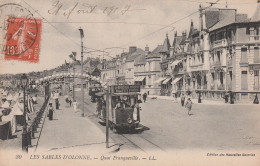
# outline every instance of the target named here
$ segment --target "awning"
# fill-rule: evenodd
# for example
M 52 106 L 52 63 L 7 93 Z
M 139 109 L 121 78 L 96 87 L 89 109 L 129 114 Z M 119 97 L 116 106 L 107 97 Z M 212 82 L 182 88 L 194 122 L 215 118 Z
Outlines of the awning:
M 167 78 L 160 78 L 153 83 L 160 83 L 166 79 Z
M 180 77 L 175 78 L 172 82 L 172 85 L 176 84 L 179 80 L 183 78 L 182 76 Z
M 166 84 L 173 78 L 168 78 L 164 80 L 162 84 Z
M 176 61 L 172 62 L 171 66 L 175 66 L 179 64 L 182 60 L 174 60 Z
M 139 77 L 134 77 L 134 82 L 138 80 Z
M 141 76 L 139 77 L 135 77 L 134 80 L 136 82 L 142 82 L 145 78 L 145 76 Z

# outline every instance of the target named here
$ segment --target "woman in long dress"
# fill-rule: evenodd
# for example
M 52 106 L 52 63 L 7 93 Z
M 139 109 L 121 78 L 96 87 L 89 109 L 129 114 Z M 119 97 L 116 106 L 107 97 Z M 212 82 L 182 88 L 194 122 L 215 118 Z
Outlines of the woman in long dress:
M 52 106 L 52 103 L 49 103 L 49 120 L 53 120 L 53 114 L 54 110 Z

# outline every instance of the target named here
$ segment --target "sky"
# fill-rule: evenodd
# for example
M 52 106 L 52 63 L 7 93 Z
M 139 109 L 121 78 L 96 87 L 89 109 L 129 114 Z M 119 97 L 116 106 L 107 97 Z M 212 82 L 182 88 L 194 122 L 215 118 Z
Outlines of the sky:
M 73 50 L 77 53 L 77 59 L 80 60 L 81 44 L 79 28 L 83 28 L 84 34 L 83 42 L 84 48 L 84 60 L 88 57 L 98 57 L 103 58 L 103 53 L 99 51 L 92 52 L 95 50 L 105 50 L 104 58 L 108 59 L 128 50 L 129 46 L 135 46 L 144 49 L 147 44 L 151 52 L 158 45 L 163 43 L 167 33 L 172 44 L 174 34 L 177 30 L 178 34 L 185 30 L 188 32 L 191 20 L 192 19 L 196 27 L 198 27 L 199 12 L 198 14 L 199 5 L 208 6 L 210 2 L 214 2 L 217 0 L 12 0 L 7 2 L 13 2 L 21 5 L 31 11 L 36 19 L 42 19 L 42 28 L 40 42 L 39 63 L 31 63 L 23 61 L 11 60 L 5 60 L 4 55 L 0 54 L 0 74 L 14 73 L 25 73 L 35 71 L 40 71 L 53 68 L 62 64 L 66 61 L 71 62 L 69 56 Z M 238 13 L 244 13 L 251 17 L 256 9 L 256 4 L 257 0 L 227 0 L 228 8 L 237 9 Z M 226 0 L 219 0 L 218 4 L 212 7 L 225 8 Z M 7 0 L 0 0 L 0 4 L 6 4 Z

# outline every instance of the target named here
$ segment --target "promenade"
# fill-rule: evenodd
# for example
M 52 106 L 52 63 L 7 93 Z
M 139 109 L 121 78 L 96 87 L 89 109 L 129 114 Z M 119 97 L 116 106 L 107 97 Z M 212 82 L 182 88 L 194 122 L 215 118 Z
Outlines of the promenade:
M 54 119 L 50 120 L 46 117 L 40 137 L 38 144 L 34 149 L 30 149 L 38 153 L 60 153 L 58 152 L 67 153 L 67 152 L 71 154 L 74 153 L 84 152 L 88 154 L 105 154 L 117 150 L 118 146 L 110 139 L 110 148 L 106 148 L 106 142 L 105 144 L 106 137 L 104 133 L 92 122 L 86 117 L 81 117 L 81 110 L 79 109 L 75 112 L 73 111 L 73 107 L 66 107 L 65 98 L 61 96 L 59 100 L 61 105 L 59 110 L 53 109 L 55 110 L 54 115 Z M 55 102 L 51 98 L 50 103 L 51 101 L 55 107 Z

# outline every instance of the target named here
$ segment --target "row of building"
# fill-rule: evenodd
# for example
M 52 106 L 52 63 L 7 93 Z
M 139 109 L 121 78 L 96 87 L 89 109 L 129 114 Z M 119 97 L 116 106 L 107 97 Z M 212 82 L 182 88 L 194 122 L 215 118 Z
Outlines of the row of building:
M 149 94 L 170 96 L 174 94 L 180 95 L 182 93 L 191 93 L 195 99 L 200 92 L 203 98 L 212 99 L 217 99 L 221 100 L 226 92 L 234 92 L 236 101 L 248 101 L 253 100 L 256 94 L 260 94 L 260 81 L 259 77 L 260 63 L 260 55 L 259 51 L 260 43 L 260 0 L 257 0 L 256 11 L 252 17 L 248 18 L 247 14 L 239 14 L 236 9 L 204 8 L 200 6 L 199 11 L 199 27 L 195 27 L 192 19 L 188 30 L 184 29 L 181 34 L 175 33 L 171 44 L 167 34 L 163 43 L 151 51 L 147 45 L 144 50 L 137 47 L 129 47 L 129 52 L 123 53 L 115 58 L 104 63 L 101 72 L 101 80 L 109 85 L 116 84 L 136 84 L 141 85 L 141 89 Z

